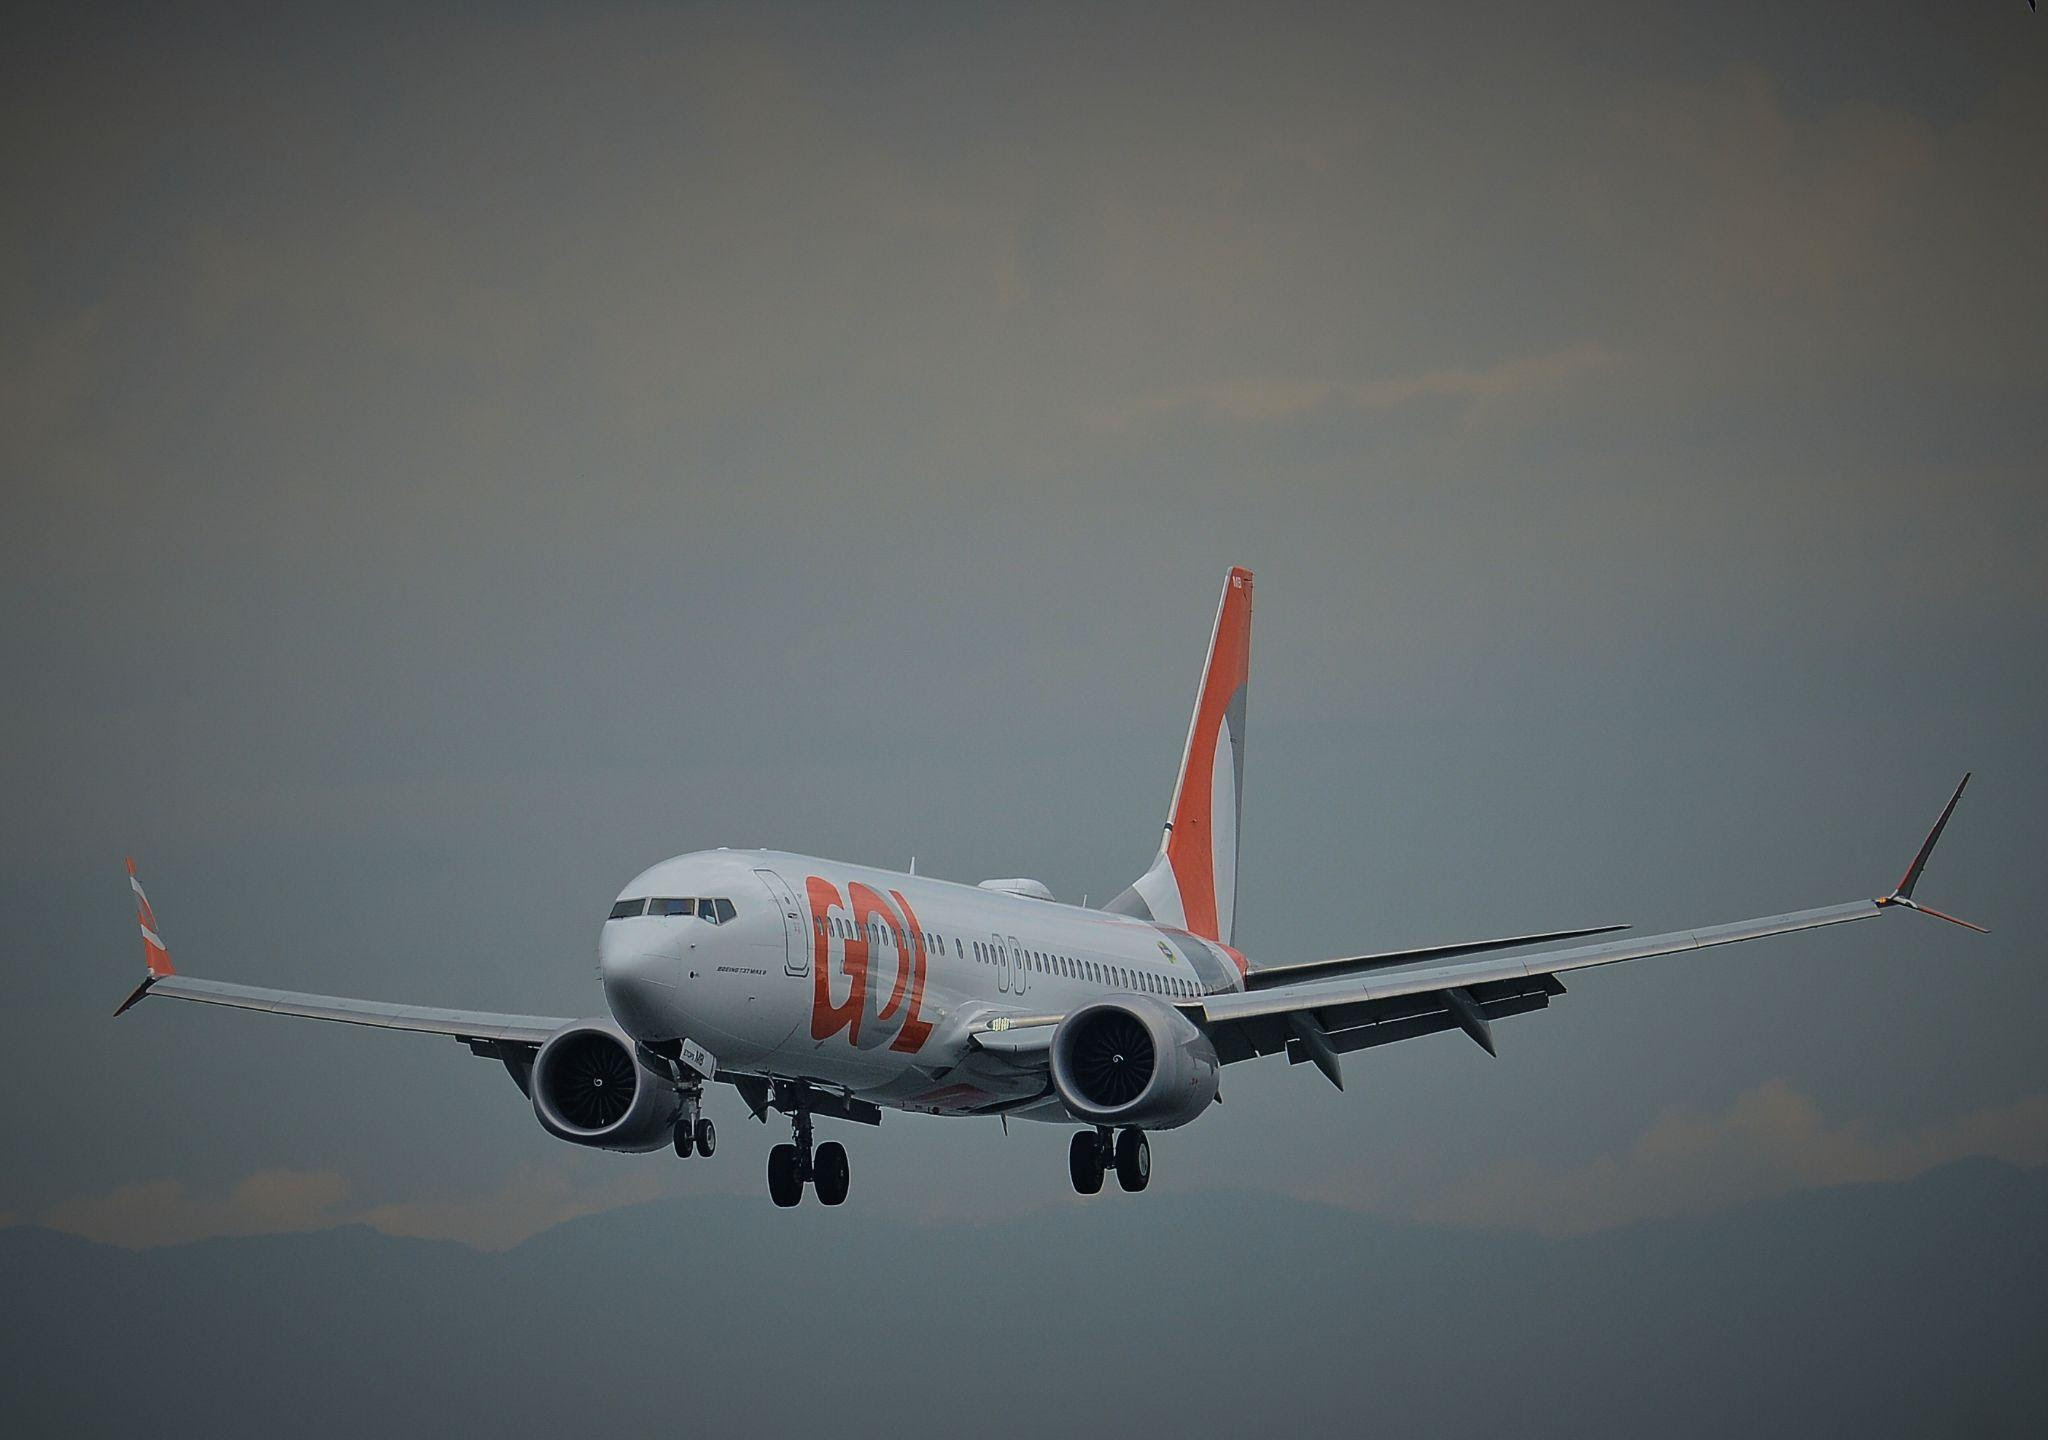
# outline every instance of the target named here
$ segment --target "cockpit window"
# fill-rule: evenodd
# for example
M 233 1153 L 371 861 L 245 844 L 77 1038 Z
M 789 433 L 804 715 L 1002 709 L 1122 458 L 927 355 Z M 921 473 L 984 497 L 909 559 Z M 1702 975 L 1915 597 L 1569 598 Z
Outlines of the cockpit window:
M 608 918 L 613 920 L 641 915 L 647 902 L 644 898 L 619 900 L 612 908 Z
M 720 924 L 732 920 L 736 913 L 732 902 L 725 898 L 679 897 L 656 897 L 646 901 L 621 902 L 621 907 L 615 907 L 612 918 L 618 918 L 622 914 L 640 914 L 640 905 L 645 904 L 645 913 L 652 917 L 696 917 L 715 924 Z M 627 910 L 622 907 L 629 905 L 634 908 Z

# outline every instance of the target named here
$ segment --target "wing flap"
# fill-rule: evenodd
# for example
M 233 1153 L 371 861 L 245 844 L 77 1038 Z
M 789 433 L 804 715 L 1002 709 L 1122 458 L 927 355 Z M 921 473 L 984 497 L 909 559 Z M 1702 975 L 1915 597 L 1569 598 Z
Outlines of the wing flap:
M 1402 1006 L 1391 1005 L 1379 1015 L 1366 1010 L 1364 1018 L 1348 1029 L 1326 1032 L 1331 1046 L 1339 1055 L 1456 1028 L 1460 1024 L 1448 1003 L 1429 1002 L 1427 997 L 1406 997 L 1415 1002 Z M 1480 998 L 1480 1011 L 1490 1021 L 1546 1008 L 1552 995 L 1564 992 L 1562 984 L 1552 979 L 1548 985 Z M 1313 1058 L 1304 1050 L 1297 1056 L 1297 1042 L 1291 1040 L 1286 1050 L 1291 1063 L 1302 1063 Z

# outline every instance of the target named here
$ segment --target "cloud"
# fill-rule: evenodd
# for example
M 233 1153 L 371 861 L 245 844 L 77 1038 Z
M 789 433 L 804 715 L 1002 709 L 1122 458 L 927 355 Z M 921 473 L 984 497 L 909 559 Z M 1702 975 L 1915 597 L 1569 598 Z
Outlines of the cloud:
M 506 1250 L 561 1222 L 653 1199 L 670 1191 L 661 1176 L 642 1172 L 597 1186 L 579 1184 L 564 1171 L 533 1169 L 514 1171 L 499 1187 L 483 1193 L 447 1194 L 363 1206 L 348 1204 L 350 1185 L 338 1172 L 278 1170 L 251 1173 L 220 1194 L 197 1193 L 173 1178 L 139 1182 L 53 1205 L 38 1217 L 42 1226 L 137 1250 L 219 1237 L 290 1233 L 360 1224 L 393 1236 L 452 1240 L 485 1251 Z M 0 1214 L 0 1228 L 22 1219 Z
M 1193 410 L 1212 420 L 1236 424 L 1261 424 L 1290 419 L 1330 405 L 1361 410 L 1385 410 L 1427 399 L 1446 399 L 1474 406 L 1486 401 L 1559 388 L 1615 363 L 1616 355 L 1599 343 L 1581 342 L 1548 352 L 1524 356 L 1479 368 L 1445 368 L 1377 380 L 1348 380 L 1247 376 L 1200 382 L 1149 391 L 1100 414 L 1099 423 L 1117 429 L 1156 417 Z
M 561 1171 L 524 1170 L 514 1173 L 497 1190 L 480 1195 L 458 1195 L 383 1204 L 362 1211 L 354 1220 L 390 1235 L 454 1240 L 483 1251 L 508 1250 L 539 1232 L 566 1221 L 656 1199 L 673 1191 L 658 1172 L 631 1172 L 600 1186 L 579 1185 Z
M 337 1216 L 348 1187 L 339 1173 L 266 1169 L 239 1180 L 223 1194 L 196 1195 L 181 1182 L 168 1178 L 132 1183 L 99 1195 L 75 1198 L 50 1207 L 39 1219 L 44 1226 L 104 1242 L 137 1249 L 226 1235 L 261 1235 L 323 1228 L 342 1222 Z
M 1434 1223 L 1527 1229 L 1554 1236 L 1581 1234 L 1646 1220 L 1698 1215 L 1777 1195 L 1834 1185 L 1907 1181 L 1937 1166 L 1971 1158 L 1993 1158 L 2028 1167 L 2048 1163 L 2048 1095 L 2031 1095 L 2013 1103 L 1890 1132 L 1861 1117 L 1831 1125 L 1814 1102 L 1780 1078 L 1744 1093 L 1722 1112 L 1668 1109 L 1621 1154 L 1601 1156 L 1586 1164 L 1567 1166 L 1526 1159 L 1510 1161 L 1450 1185 L 1418 1204 L 1414 1218 Z

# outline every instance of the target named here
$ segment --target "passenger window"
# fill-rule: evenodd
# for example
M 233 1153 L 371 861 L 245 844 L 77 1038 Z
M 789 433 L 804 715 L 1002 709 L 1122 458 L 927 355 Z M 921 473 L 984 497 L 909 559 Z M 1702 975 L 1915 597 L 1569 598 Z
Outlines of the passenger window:
M 615 903 L 610 912 L 608 918 L 613 920 L 641 915 L 646 902 L 645 898 L 637 899 L 621 900 Z

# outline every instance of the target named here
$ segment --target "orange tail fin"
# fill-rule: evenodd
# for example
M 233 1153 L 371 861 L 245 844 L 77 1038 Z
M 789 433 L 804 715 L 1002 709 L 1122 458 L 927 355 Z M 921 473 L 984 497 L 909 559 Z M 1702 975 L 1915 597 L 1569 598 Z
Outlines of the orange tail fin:
M 1252 572 L 1237 566 L 1226 578 L 1170 811 L 1158 855 L 1146 873 L 1105 908 L 1153 919 L 1227 945 L 1233 943 L 1244 758 L 1253 584 Z

